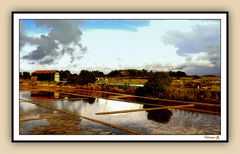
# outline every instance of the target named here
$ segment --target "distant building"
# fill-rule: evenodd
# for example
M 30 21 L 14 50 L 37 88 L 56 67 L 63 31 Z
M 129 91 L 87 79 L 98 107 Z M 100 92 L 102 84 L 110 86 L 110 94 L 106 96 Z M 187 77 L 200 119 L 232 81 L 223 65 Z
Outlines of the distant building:
M 33 72 L 32 72 L 31 76 L 31 80 L 36 81 L 54 81 L 59 82 L 60 80 L 60 74 L 58 70 L 37 70 Z

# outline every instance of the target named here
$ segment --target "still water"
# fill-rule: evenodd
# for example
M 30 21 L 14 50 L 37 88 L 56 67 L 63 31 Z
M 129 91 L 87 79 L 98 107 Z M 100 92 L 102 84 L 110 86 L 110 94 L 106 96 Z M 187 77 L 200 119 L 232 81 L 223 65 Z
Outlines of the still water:
M 37 101 L 43 104 L 59 109 L 69 111 L 73 113 L 82 115 L 91 118 L 99 120 L 130 129 L 142 132 L 147 135 L 152 134 L 157 134 L 161 135 L 165 134 L 170 135 L 170 134 L 177 135 L 189 134 L 194 135 L 215 135 L 220 134 L 220 115 L 215 115 L 202 113 L 192 112 L 176 109 L 157 110 L 125 113 L 102 115 L 97 115 L 94 113 L 113 111 L 136 109 L 149 108 L 149 106 L 123 101 L 111 100 L 99 98 L 79 97 L 68 95 L 63 95 L 58 93 L 22 91 L 20 94 L 20 98 Z M 113 134 L 128 134 L 128 133 L 114 128 L 86 120 L 85 119 L 64 114 L 48 109 L 43 108 L 27 102 L 21 101 L 20 104 L 20 134 L 97 134 L 104 134 L 108 135 Z

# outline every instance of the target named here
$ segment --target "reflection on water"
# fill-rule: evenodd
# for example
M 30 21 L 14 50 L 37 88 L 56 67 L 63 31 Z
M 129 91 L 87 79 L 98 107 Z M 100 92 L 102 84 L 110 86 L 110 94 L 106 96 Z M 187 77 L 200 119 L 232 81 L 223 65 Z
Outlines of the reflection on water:
M 88 98 L 88 101 L 84 101 L 91 104 L 95 103 L 95 100 L 97 99 L 93 98 Z
M 37 108 L 37 105 L 23 102 L 21 103 L 20 104 L 20 112 L 25 112 L 33 110 Z
M 107 122 L 116 125 L 143 132 L 146 134 L 202 134 L 207 135 L 220 134 L 220 116 L 179 110 L 175 109 L 155 110 L 146 111 L 104 115 L 97 115 L 94 113 L 103 112 L 135 109 L 149 108 L 153 108 L 153 106 L 149 106 L 138 104 L 120 101 L 88 97 L 80 97 L 68 95 L 57 94 L 58 98 L 54 93 L 48 93 L 38 95 L 34 94 L 34 96 L 29 92 L 21 92 L 20 97 L 22 98 L 40 101 L 42 103 L 58 109 L 69 111 L 73 113 L 80 114 L 95 119 Z M 38 126 L 33 129 L 35 133 L 44 134 L 94 134 L 127 134 L 127 133 L 95 123 L 85 120 L 79 118 L 77 119 L 73 119 L 64 114 L 59 117 L 59 112 L 41 108 L 33 104 L 21 102 L 20 105 L 20 116 L 28 114 L 32 115 L 40 114 L 40 117 L 47 119 L 42 126 Z M 24 124 L 29 125 L 26 121 Z M 66 97 L 69 99 L 64 99 Z
M 32 108 L 31 112 L 26 112 L 26 110 L 25 109 L 21 111 L 20 118 L 20 132 L 18 132 L 22 135 L 28 135 L 32 134 L 39 135 L 49 134 L 54 135 L 54 134 L 77 135 L 114 135 L 127 134 L 126 132 L 103 125 L 96 123 L 77 117 L 68 115 L 51 110 L 47 109 L 43 109 L 39 107 L 35 107 L 37 108 Z M 20 105 L 24 103 L 25 104 L 31 104 L 27 102 L 20 102 Z M 27 105 L 23 105 L 23 108 L 28 106 Z M 28 120 L 29 118 L 33 120 Z
M 71 99 L 69 100 L 57 100 L 53 102 L 49 103 L 50 102 L 43 102 L 43 103 L 58 109 L 70 111 L 74 113 L 85 115 L 91 117 L 96 116 L 95 113 L 102 112 L 113 111 L 124 110 L 139 109 L 143 108 L 141 104 L 136 104 L 123 102 L 119 101 L 102 99 L 96 98 L 93 103 L 92 101 L 94 100 L 91 98 L 89 103 L 89 99 L 80 99 L 71 101 Z M 117 116 L 115 115 L 109 115 L 112 116 Z M 130 115 L 129 119 L 131 117 Z
M 147 113 L 147 117 L 149 120 L 153 120 L 153 121 L 161 123 L 165 123 L 169 122 L 170 119 L 173 113 L 168 109 L 164 109 L 160 110 L 152 110 L 146 111 Z M 152 106 L 147 106 L 145 105 L 142 107 L 147 108 L 152 108 Z
M 172 112 L 170 110 L 166 109 L 162 110 L 156 110 L 148 111 L 147 110 L 148 114 L 147 116 L 149 120 L 151 120 L 162 123 L 166 123 L 169 122 L 170 119 L 172 115 Z

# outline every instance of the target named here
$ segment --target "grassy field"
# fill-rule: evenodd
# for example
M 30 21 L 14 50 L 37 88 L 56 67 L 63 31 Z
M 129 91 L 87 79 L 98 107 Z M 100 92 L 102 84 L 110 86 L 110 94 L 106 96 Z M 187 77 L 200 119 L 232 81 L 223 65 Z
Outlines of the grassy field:
M 202 77 L 191 77 L 173 78 L 171 84 L 167 86 L 163 94 L 163 98 L 169 99 L 189 101 L 195 101 L 213 103 L 220 103 L 220 97 L 221 90 L 220 83 L 220 77 L 212 76 L 204 76 Z M 20 83 L 20 87 L 25 87 L 29 86 L 36 87 L 41 87 L 60 88 L 69 89 L 74 88 L 85 89 L 99 91 L 106 91 L 127 94 L 135 94 L 135 92 L 138 87 L 133 86 L 117 85 L 110 85 L 98 84 L 99 82 L 104 83 L 122 83 L 139 84 L 143 84 L 147 82 L 147 79 L 139 78 L 124 78 L 116 77 L 108 78 L 100 78 L 94 83 L 83 86 L 77 85 L 69 85 L 65 83 L 60 83 L 43 81 L 39 81 L 21 80 Z
M 174 79 L 171 84 L 167 87 L 165 92 L 164 93 L 165 96 L 170 99 L 183 100 L 194 101 L 209 102 L 216 103 L 220 103 L 220 99 L 221 87 L 220 77 L 211 76 L 209 77 L 202 77 L 198 78 L 186 77 L 178 79 Z
M 148 79 L 140 78 L 132 78 L 116 77 L 101 77 L 103 78 L 98 78 L 100 79 L 95 82 L 98 83 L 106 83 L 104 82 L 109 83 L 124 83 L 139 84 L 144 84 L 147 80 Z

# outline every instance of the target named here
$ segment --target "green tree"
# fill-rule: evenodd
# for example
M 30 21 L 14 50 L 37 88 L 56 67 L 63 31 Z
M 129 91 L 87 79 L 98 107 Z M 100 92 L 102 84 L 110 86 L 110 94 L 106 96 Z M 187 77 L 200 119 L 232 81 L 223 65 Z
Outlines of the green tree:
M 92 71 L 92 73 L 93 73 L 95 77 L 104 77 L 105 75 L 103 72 L 99 71 Z
M 114 70 L 112 71 L 106 75 L 109 77 L 120 77 L 121 73 L 122 70 Z
M 144 87 L 142 87 L 136 90 L 136 95 L 150 96 L 155 97 L 160 97 L 161 95 L 161 93 L 163 93 L 166 87 L 170 84 L 172 80 L 170 74 L 166 72 L 156 72 L 151 75 L 150 76 L 148 80 L 144 85 Z
M 79 84 L 81 85 L 85 85 L 89 83 L 94 83 L 96 80 L 96 78 L 94 73 L 87 70 L 82 70 L 79 75 L 80 80 Z
M 80 83 L 80 79 L 78 75 L 77 74 L 74 74 L 70 75 L 67 79 L 67 83 L 70 84 L 79 84 Z
M 28 79 L 29 80 L 31 76 L 30 77 L 30 72 L 23 72 L 22 77 L 24 79 Z
M 171 77 L 179 77 L 177 78 L 182 77 L 186 77 L 188 75 L 184 72 L 180 71 L 175 72 L 171 71 L 169 73 Z
M 68 70 L 64 70 L 66 71 L 60 71 L 60 75 L 61 81 L 68 81 L 68 78 L 72 75 L 70 71 Z

